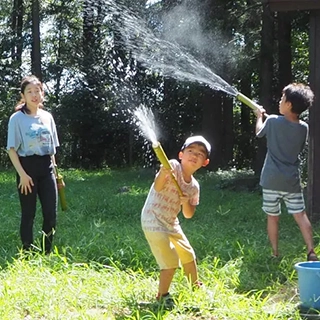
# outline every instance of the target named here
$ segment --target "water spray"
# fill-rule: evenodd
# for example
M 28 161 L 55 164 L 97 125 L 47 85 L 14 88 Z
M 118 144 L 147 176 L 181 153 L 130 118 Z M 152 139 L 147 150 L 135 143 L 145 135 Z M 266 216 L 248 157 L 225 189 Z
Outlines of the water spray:
M 248 106 L 254 111 L 262 107 L 241 93 L 200 61 L 190 54 L 182 49 L 179 45 L 172 41 L 161 39 L 146 25 L 145 21 L 138 16 L 128 8 L 116 6 L 109 0 L 111 9 L 121 12 L 121 26 L 119 23 L 119 29 L 123 36 L 123 45 L 128 48 L 136 60 L 140 62 L 145 67 L 154 72 L 158 72 L 165 77 L 175 78 L 180 81 L 189 81 L 204 84 L 217 91 L 222 91 L 236 98 Z
M 169 170 L 170 170 L 171 176 L 174 183 L 178 191 L 180 196 L 184 195 L 183 194 L 181 189 L 172 171 L 173 169 L 169 162 L 169 161 L 159 141 L 156 142 L 152 143 L 152 147 L 158 159 L 163 166 L 165 168 Z
M 136 120 L 136 123 L 140 129 L 145 138 L 151 141 L 153 149 L 158 159 L 165 169 L 170 170 L 171 176 L 174 183 L 181 197 L 183 194 L 179 185 L 172 171 L 173 169 L 169 162 L 169 161 L 160 143 L 157 138 L 155 122 L 154 115 L 150 109 L 141 104 L 139 107 L 134 110 L 133 114 Z

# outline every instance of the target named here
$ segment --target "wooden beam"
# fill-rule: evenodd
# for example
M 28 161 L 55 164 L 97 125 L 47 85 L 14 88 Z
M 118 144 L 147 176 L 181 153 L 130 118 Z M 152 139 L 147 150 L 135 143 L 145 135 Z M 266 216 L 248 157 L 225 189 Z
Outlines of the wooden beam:
M 315 95 L 315 100 L 313 105 L 309 111 L 309 124 L 310 128 L 309 137 L 308 177 L 307 204 L 308 212 L 312 221 L 320 221 L 320 165 L 319 167 L 320 152 L 320 75 L 320 10 L 315 10 L 310 12 L 310 83 Z
M 313 10 L 320 9 L 320 1 L 318 0 L 262 0 L 262 2 L 269 4 L 270 10 L 275 11 L 288 11 L 307 10 Z

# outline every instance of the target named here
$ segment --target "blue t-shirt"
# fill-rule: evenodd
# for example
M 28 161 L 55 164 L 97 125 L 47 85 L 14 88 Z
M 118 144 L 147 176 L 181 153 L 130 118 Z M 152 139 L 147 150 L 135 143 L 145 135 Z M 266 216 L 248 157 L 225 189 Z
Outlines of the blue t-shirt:
M 10 118 L 8 127 L 7 150 L 14 148 L 18 155 L 22 157 L 36 155 L 42 156 L 47 155 L 54 155 L 59 144 L 55 123 L 53 117 L 49 112 L 39 109 L 37 115 L 29 115 L 21 111 L 15 112 Z
M 301 192 L 299 165 L 299 155 L 302 151 L 306 142 L 308 134 L 308 124 L 300 120 L 298 123 L 288 121 L 284 116 L 270 115 L 266 120 L 257 135 L 259 137 L 265 136 L 267 140 L 267 152 L 260 178 L 260 184 L 264 189 L 268 189 L 293 193 Z

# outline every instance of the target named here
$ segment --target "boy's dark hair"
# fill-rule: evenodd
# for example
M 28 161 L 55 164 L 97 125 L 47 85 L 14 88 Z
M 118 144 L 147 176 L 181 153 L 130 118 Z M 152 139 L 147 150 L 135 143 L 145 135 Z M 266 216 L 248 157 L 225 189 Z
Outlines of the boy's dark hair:
M 311 107 L 313 102 L 314 96 L 314 94 L 310 87 L 306 85 L 299 83 L 293 83 L 288 85 L 284 88 L 282 92 L 285 96 L 287 102 L 290 102 L 292 106 L 292 110 L 291 111 L 296 114 L 299 115 L 310 107 Z

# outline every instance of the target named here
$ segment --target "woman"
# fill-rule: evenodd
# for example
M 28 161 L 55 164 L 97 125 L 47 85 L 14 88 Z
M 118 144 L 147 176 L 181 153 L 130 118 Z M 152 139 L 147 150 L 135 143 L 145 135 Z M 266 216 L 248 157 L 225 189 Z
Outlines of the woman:
M 11 115 L 9 122 L 8 129 L 7 149 L 11 161 L 17 173 L 17 185 L 21 208 L 21 216 L 20 233 L 23 249 L 28 250 L 32 249 L 33 243 L 33 227 L 36 209 L 37 195 L 41 204 L 43 217 L 41 249 L 46 253 L 50 253 L 52 246 L 53 235 L 56 227 L 57 198 L 57 188 L 54 168 L 56 148 L 59 144 L 55 123 L 51 114 L 43 109 L 44 92 L 42 84 L 38 78 L 34 76 L 28 76 L 22 79 L 21 86 L 21 100 L 15 108 L 15 113 Z

